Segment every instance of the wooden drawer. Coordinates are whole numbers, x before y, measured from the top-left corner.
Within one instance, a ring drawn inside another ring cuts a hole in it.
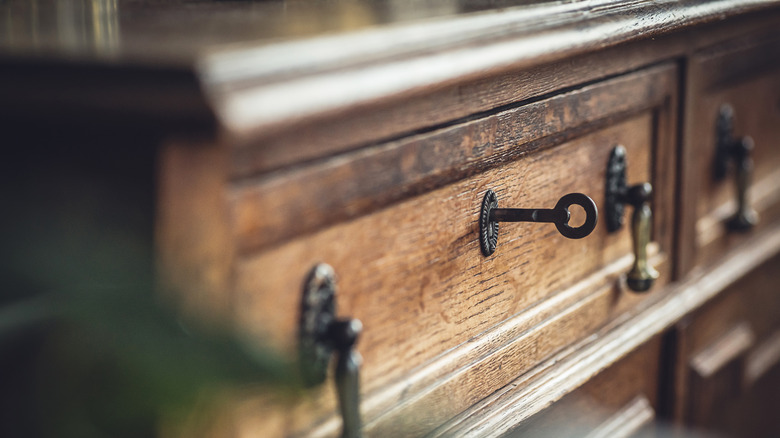
[[[478,217],[485,190],[496,191],[500,207],[551,208],[565,193],[582,192],[592,197],[603,212],[607,161],[616,144],[627,148],[628,183],[650,182],[654,185],[651,262],[662,273],[653,290],[659,290],[669,281],[674,211],[676,68],[669,63],[580,88],[406,139],[365,149],[258,178],[233,181],[226,198],[230,229],[237,256],[231,263],[235,312],[243,325],[269,344],[295,354],[303,283],[313,266],[321,262],[332,265],[339,278],[337,314],[361,319],[365,330],[357,347],[364,360],[361,372],[365,432],[370,436],[421,436],[537,365],[540,361],[590,333],[618,315],[636,307],[649,295],[627,292],[624,278],[633,260],[630,225],[610,234],[602,221],[588,238],[577,240],[564,239],[551,224],[502,223],[497,252],[486,258],[480,250]],[[278,413],[284,433],[335,434],[340,426],[330,383],[309,392],[310,398]],[[574,210],[572,222],[582,220]]]
[[[702,52],[690,58],[688,106],[683,185],[687,198],[696,201],[682,205],[683,229],[680,260],[683,273],[696,266],[708,264],[745,239],[745,235],[764,228],[780,217],[780,148],[777,143],[780,136],[780,40],[776,33],[734,41]],[[750,230],[741,232],[730,228],[728,223],[737,210],[736,163],[732,157],[725,175],[716,176],[715,169],[718,118],[726,104],[733,109],[733,140],[749,136],[754,140],[754,147],[751,153],[753,164],[750,187],[747,193],[747,205],[758,213],[758,223]]]
[[[661,345],[660,338],[656,337],[591,379],[584,385],[543,411],[522,423],[506,436],[511,437],[558,437],[617,438],[647,436],[655,436],[656,418],[659,406],[659,376],[661,357]]]
[[[686,425],[713,430],[732,436],[771,437],[780,434],[780,423],[776,416],[776,407],[780,399],[780,322],[780,297],[777,286],[777,274],[780,270],[780,257],[776,256],[727,289],[723,294],[678,325],[678,400],[677,415]]]

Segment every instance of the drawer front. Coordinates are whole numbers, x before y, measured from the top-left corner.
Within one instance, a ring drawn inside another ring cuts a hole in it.
[[[780,269],[780,257],[776,256],[727,289],[721,296],[678,325],[678,370],[680,386],[677,392],[683,396],[677,413],[688,425],[725,433],[730,436],[778,436],[780,425],[775,416],[780,390],[780,296],[777,292],[776,276]]]
[[[661,356],[661,340],[656,337],[591,379],[585,384],[543,411],[527,420],[506,436],[511,437],[551,437],[624,438],[642,436],[654,436],[655,424],[658,408],[659,371]]]
[[[673,148],[676,68],[663,65],[402,141],[352,153],[257,181],[239,181],[232,189],[229,199],[239,257],[234,266],[236,312],[243,325],[271,344],[295,353],[303,281],[316,263],[329,263],[338,275],[337,314],[361,319],[364,329],[357,347],[363,358],[361,384],[366,434],[376,436],[421,436],[563,348],[649,297],[625,290],[625,275],[633,260],[629,207],[624,228],[610,234],[602,221],[591,235],[581,240],[566,240],[552,224],[502,223],[496,252],[487,258],[480,250],[478,221],[483,196],[488,189],[497,193],[500,207],[552,208],[560,197],[573,191],[590,195],[603,212],[607,162],[616,144],[626,148],[628,183],[650,182],[654,185],[651,262],[662,273],[653,290],[661,289],[670,277],[674,195],[675,155]],[[317,434],[332,434],[339,428],[330,384],[314,389],[306,403],[283,409],[285,433],[302,433],[317,425]],[[585,219],[576,210],[572,212],[573,225]]]
[[[696,201],[683,205],[683,214],[686,219],[681,249],[682,272],[686,272],[694,266],[708,264],[744,240],[746,235],[760,230],[780,218],[780,90],[780,36],[774,35],[734,43],[702,52],[691,59],[689,82],[690,87],[686,150],[684,186],[690,199]],[[750,181],[746,195],[746,209],[757,212],[758,222],[749,230],[735,230],[730,222],[739,208],[738,197],[738,163],[736,143],[747,136],[753,139],[754,148],[749,154],[752,159],[752,170],[744,172]],[[716,175],[717,144],[719,144],[717,132],[721,112],[727,104],[733,110],[731,142],[720,142],[731,150],[725,175]]]

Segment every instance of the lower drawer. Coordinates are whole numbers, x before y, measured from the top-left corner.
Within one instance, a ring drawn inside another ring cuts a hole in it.
[[[677,410],[679,418],[687,425],[732,436],[773,437],[780,436],[780,422],[775,414],[780,403],[780,311],[780,294],[777,287],[777,274],[780,270],[780,256],[776,256],[727,289],[724,293],[699,311],[679,324],[677,328],[678,350],[678,393],[681,397]]]
[[[513,437],[559,437],[616,438],[638,436],[651,436],[655,428],[655,419],[658,406],[659,371],[661,343],[660,338],[656,337],[604,371],[590,380],[584,385],[545,410],[521,424],[506,436]]]

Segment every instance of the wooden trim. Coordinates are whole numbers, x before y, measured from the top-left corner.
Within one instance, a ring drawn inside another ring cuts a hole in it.
[[[748,355],[745,370],[744,381],[746,387],[750,387],[764,375],[768,371],[777,366],[780,361],[780,330],[772,333],[767,339],[762,342]]]
[[[743,38],[739,38],[701,50],[692,58],[694,62],[699,62],[701,70],[708,73],[692,79],[696,80],[696,89],[706,93],[729,87],[736,83],[745,81],[755,77],[770,74],[780,68],[780,36],[775,32],[771,32],[765,35],[749,35]]]
[[[639,395],[624,407],[614,414],[595,430],[588,434],[585,438],[628,438],[632,436],[645,426],[653,422],[656,416],[653,408],[649,400],[643,395]]]
[[[384,389],[363,406],[375,414],[385,409],[380,421],[372,421],[365,426],[378,436],[385,436],[394,431],[404,431],[401,435],[418,436],[428,432],[447,419],[472,405],[486,395],[485,391],[500,386],[500,379],[524,374],[543,359],[571,344],[631,308],[643,306],[637,301],[643,298],[626,291],[623,275],[632,262],[632,256],[627,256],[549,300],[528,308],[523,312],[423,367],[419,371]],[[665,257],[658,255],[651,258],[651,264],[662,270],[667,264]],[[472,384],[487,379],[492,383],[488,387]],[[439,406],[431,413],[430,406]],[[512,382],[510,377],[503,384]],[[406,393],[416,395],[407,398]]]
[[[755,341],[755,335],[747,322],[741,322],[725,334],[690,359],[690,367],[702,378],[709,378],[716,374],[727,365],[733,362],[747,353],[753,345]]]
[[[692,0],[669,2],[601,0],[511,8],[487,13],[469,15],[439,22],[384,28],[361,34],[359,38],[349,35],[273,45],[269,47],[247,47],[206,55],[200,62],[201,73],[208,88],[215,91],[215,102],[224,125],[231,132],[253,131],[271,125],[299,120],[310,116],[460,80],[476,77],[485,73],[551,62],[590,51],[667,33],[687,27],[775,6],[777,2],[768,0],[717,0],[704,3]],[[231,90],[231,83],[249,84],[235,91]]]
[[[552,2],[378,27],[326,37],[283,42],[263,40],[210,46],[194,43],[190,50],[177,56],[158,57],[126,51],[110,57],[89,53],[0,53],[0,96],[8,109],[4,115],[54,118],[79,123],[122,119],[152,125],[163,131],[214,137],[225,133],[237,148],[256,148],[264,158],[264,171],[405,135],[519,100],[534,98],[559,89],[636,69],[653,63],[685,56],[693,49],[740,36],[772,23],[778,15],[779,0],[657,1],[600,0],[583,2]],[[522,78],[522,87],[507,85],[511,92],[497,93],[480,80],[494,85],[514,76]],[[697,26],[682,37],[678,31]],[[372,117],[386,123],[372,123]]]
[[[359,105],[342,111],[321,114],[308,121],[300,120],[291,125],[267,126],[261,130],[230,133],[235,149],[234,177],[242,177],[336,154],[368,145],[390,141],[425,130],[431,131],[447,124],[454,124],[503,107],[542,99],[546,95],[630,72],[661,62],[684,58],[700,47],[705,47],[723,41],[761,40],[766,35],[773,35],[778,15],[763,14],[738,17],[725,23],[703,26],[683,34],[675,33],[613,47],[523,69],[511,69],[505,72],[490,72],[477,78],[429,88],[419,92]]]

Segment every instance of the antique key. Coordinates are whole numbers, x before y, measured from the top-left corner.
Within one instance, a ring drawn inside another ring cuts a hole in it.
[[[480,242],[482,251],[485,256],[491,255],[495,250],[497,245],[499,222],[524,222],[553,223],[562,236],[572,239],[579,239],[588,236],[594,229],[598,220],[598,212],[595,202],[589,197],[581,193],[569,193],[560,198],[553,209],[498,208],[497,196],[492,190],[488,190],[483,199],[480,216]],[[586,212],[586,221],[578,227],[569,226],[570,214],[569,207],[573,205],[580,205]]]

